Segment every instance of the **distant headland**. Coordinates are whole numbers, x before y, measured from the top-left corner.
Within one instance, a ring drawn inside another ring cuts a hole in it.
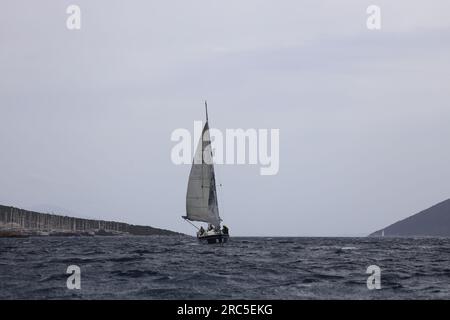
[[[133,225],[121,222],[87,219],[30,211],[17,208],[0,205],[0,237],[49,236],[81,236],[108,235],[112,236],[117,235],[162,235],[167,236],[182,235],[182,234],[167,230],[155,228],[148,226]]]
[[[450,237],[450,199],[446,200],[418,213],[379,230],[369,235],[372,237],[378,237],[382,236],[389,237]]]

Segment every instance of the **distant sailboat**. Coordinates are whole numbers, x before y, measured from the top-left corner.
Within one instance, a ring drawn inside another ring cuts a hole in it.
[[[212,151],[211,142],[209,131],[207,104],[205,100],[206,122],[202,131],[202,135],[199,141],[194,157],[189,177],[186,201],[186,216],[182,216],[185,220],[192,221],[207,222],[208,226],[206,230],[202,227],[198,228],[197,237],[200,241],[206,242],[210,244],[217,243],[223,243],[227,242],[229,235],[228,229],[225,225],[221,230],[221,220],[219,213]]]
[[[386,231],[382,230],[382,235],[380,236],[384,237],[385,236],[385,232]]]

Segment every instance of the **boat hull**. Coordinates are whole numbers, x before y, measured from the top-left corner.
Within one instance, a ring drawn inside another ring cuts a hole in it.
[[[218,244],[225,243],[228,241],[229,237],[229,235],[223,234],[216,234],[212,235],[198,236],[198,240],[203,243],[212,244]]]

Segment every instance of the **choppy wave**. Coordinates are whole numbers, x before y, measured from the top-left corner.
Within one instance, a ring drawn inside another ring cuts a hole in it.
[[[188,237],[99,237],[47,238],[43,237],[28,239],[0,239],[0,299],[245,299],[450,299],[450,239],[330,238],[234,238],[225,246],[199,245],[196,239]],[[381,267],[381,290],[368,290],[366,269],[370,264]],[[78,265],[81,269],[81,290],[68,290],[66,284],[68,275],[66,271],[69,265]]]

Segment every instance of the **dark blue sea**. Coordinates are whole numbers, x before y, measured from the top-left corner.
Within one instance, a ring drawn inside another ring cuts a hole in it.
[[[204,245],[189,237],[62,237],[0,238],[0,299],[450,299],[450,239],[332,238],[233,238],[225,245]],[[366,269],[371,265],[380,267],[380,289],[368,290]],[[68,289],[66,283],[69,276],[66,272],[69,265],[79,265],[81,289]]]

